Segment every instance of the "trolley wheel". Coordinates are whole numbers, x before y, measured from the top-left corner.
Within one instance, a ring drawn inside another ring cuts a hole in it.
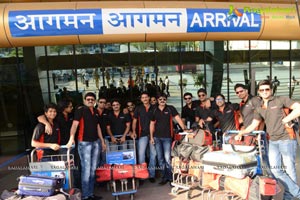
[[[179,191],[179,188],[178,187],[174,187],[171,189],[171,193],[177,195]]]
[[[186,193],[186,199],[188,200],[192,198],[191,195],[192,191],[190,190],[189,189]]]
[[[134,200],[134,194],[130,194],[130,200]]]

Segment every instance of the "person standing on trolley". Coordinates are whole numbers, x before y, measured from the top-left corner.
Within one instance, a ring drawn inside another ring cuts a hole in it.
[[[70,138],[67,144],[67,147],[71,147],[74,142],[75,138],[74,137],[79,125],[78,138],[78,150],[81,162],[81,177],[82,195],[82,199],[102,199],[102,197],[98,197],[94,195],[95,172],[99,162],[101,147],[104,151],[106,148],[100,127],[99,122],[99,117],[98,112],[94,106],[96,99],[96,95],[91,92],[87,92],[84,97],[84,103],[85,105],[79,108],[75,111],[74,118],[71,129],[70,134]]]
[[[186,130],[186,128],[175,107],[170,105],[166,105],[167,98],[167,94],[158,94],[158,106],[154,109],[150,124],[150,143],[155,146],[157,154],[158,161],[159,167],[162,172],[162,179],[159,185],[164,185],[168,182],[172,182],[171,159],[171,145],[174,133],[173,132],[173,116],[179,125],[180,125],[181,129]]]

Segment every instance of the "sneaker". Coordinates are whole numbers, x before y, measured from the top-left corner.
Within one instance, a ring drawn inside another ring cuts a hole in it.
[[[151,183],[155,183],[156,182],[155,178],[149,178],[149,180]]]

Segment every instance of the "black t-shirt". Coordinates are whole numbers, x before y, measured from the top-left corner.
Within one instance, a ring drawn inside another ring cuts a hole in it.
[[[108,119],[108,115],[110,111],[106,109],[105,108],[101,114],[99,110],[97,110],[99,115],[99,122],[102,134],[103,137],[107,136],[107,131],[106,127],[108,122],[107,123]]]
[[[41,123],[38,123],[35,128],[33,132],[33,137],[32,135],[33,140],[43,143],[52,143],[59,144],[61,143],[60,138],[60,131],[58,123],[55,120],[53,123],[52,130],[52,134],[50,135],[46,133],[45,132],[45,125]],[[58,154],[57,151],[56,151],[49,149],[45,149],[47,150],[42,150],[44,151],[44,155],[51,155]]]
[[[189,121],[190,125],[191,126],[195,121],[195,116],[197,105],[195,102],[192,102],[191,108],[189,107],[187,106],[189,105],[185,105],[182,109],[181,117],[185,119],[186,123],[186,126],[188,121]]]
[[[138,106],[137,106],[134,112],[134,118],[137,119],[137,125],[138,131],[137,133],[138,137],[149,136],[150,134],[150,122],[153,112],[153,111],[156,107],[157,106],[150,105],[149,109],[148,107],[147,109],[144,105],[140,105]]]
[[[75,111],[74,120],[79,121],[79,125],[78,138],[79,141],[83,141],[92,142],[96,141],[99,137],[98,136],[97,127],[99,119],[99,116],[97,110],[94,108],[90,109],[90,108],[86,106],[83,106],[81,107]]]
[[[130,117],[128,114],[124,114],[123,112],[120,112],[118,116],[115,115],[113,111],[109,113],[108,116],[107,126],[109,126],[111,130],[113,135],[123,135],[126,129],[126,124],[130,123],[131,122]]]
[[[162,110],[159,109],[159,107],[156,107],[153,112],[153,114],[151,120],[155,122],[155,126],[154,137],[163,138],[172,138],[174,133],[173,132],[173,117],[174,117],[179,114],[178,113],[174,106],[169,105],[165,105],[167,106]]]
[[[222,132],[225,132],[231,130],[236,130],[236,123],[239,123],[237,122],[236,121],[236,111],[239,110],[239,105],[237,104],[226,104],[224,109],[223,112],[222,112],[217,109],[213,110],[211,113],[211,117],[217,119],[219,122]]]
[[[70,131],[72,124],[74,116],[72,113],[68,114],[68,116],[66,117],[62,114],[64,113],[58,113],[56,119],[59,125],[61,137],[61,145],[66,145],[68,143],[70,136]]]

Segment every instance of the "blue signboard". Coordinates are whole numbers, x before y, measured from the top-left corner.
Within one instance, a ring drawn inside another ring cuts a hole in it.
[[[102,25],[102,18],[101,9],[81,9],[77,10],[37,10],[15,11],[9,11],[9,24],[11,35],[14,37],[47,36],[72,35],[103,34]]]
[[[227,9],[212,9],[198,8],[194,9],[174,8],[154,8],[136,9],[132,8],[112,9],[90,9],[68,10],[36,10],[14,11],[9,11],[9,26],[12,37],[52,36],[74,35],[119,34],[172,33],[222,32],[260,32],[262,22],[260,13],[250,12],[244,12],[235,8],[231,7]]]
[[[245,13],[241,10],[233,9],[235,10],[227,9],[187,9],[187,32],[246,32],[259,32],[261,28],[261,15],[256,13]]]

